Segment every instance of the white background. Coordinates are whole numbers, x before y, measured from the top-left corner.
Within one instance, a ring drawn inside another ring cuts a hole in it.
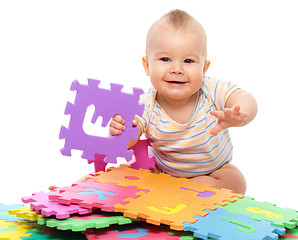
[[[67,100],[73,102],[75,93],[69,90],[72,81],[76,79],[85,84],[88,77],[103,80],[102,87],[108,87],[110,82],[125,84],[128,92],[131,86],[141,87],[146,89],[151,85],[142,68],[141,59],[145,52],[145,41],[147,30],[156,19],[172,9],[179,8],[187,11],[203,24],[208,36],[208,58],[212,61],[208,75],[222,78],[236,83],[253,94],[258,101],[259,109],[257,118],[247,127],[230,129],[234,146],[234,158],[233,163],[241,169],[247,178],[248,186],[247,195],[254,197],[258,200],[273,202],[280,206],[298,209],[297,200],[297,134],[297,95],[298,17],[296,1],[172,1],[121,1],[94,1],[60,0],[44,1],[40,0],[14,1],[0,1],[0,135],[1,139],[0,150],[0,202],[5,204],[20,203],[22,196],[27,196],[39,191],[46,191],[49,185],[66,186],[92,171],[93,167],[80,158],[81,152],[73,151],[72,157],[63,157],[59,150],[64,146],[64,140],[59,140],[58,135],[62,124],[68,126],[69,116],[63,115]]]

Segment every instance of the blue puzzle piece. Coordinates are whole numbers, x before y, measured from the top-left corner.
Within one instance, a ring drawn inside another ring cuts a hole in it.
[[[12,232],[18,227],[16,226],[11,226],[7,229],[3,230],[3,229],[0,225],[0,233],[7,233]]]
[[[97,194],[99,200],[100,199],[105,200],[109,198],[105,195],[117,195],[117,193],[113,192],[105,191],[92,188],[85,188],[83,189],[89,191],[87,192],[78,192],[77,194],[81,195],[96,194]]]
[[[20,220],[25,220],[25,218],[20,218],[9,214],[8,210],[12,209],[16,209],[20,207],[22,207],[25,205],[21,204],[14,204],[8,205],[0,204],[0,220],[4,220],[8,222],[16,222]]]
[[[125,233],[128,231],[124,228],[122,229],[120,228],[119,230],[115,230],[115,231],[121,233],[116,237],[122,238],[126,238],[128,239],[141,237],[146,235],[150,233],[149,232],[147,229],[143,228],[136,228],[134,229],[138,232],[133,234],[129,234]]]
[[[0,220],[5,220],[7,222],[16,222],[20,220],[26,220],[26,218],[20,218],[13,215],[10,215],[8,211],[8,210],[4,211],[1,211],[0,214]]]
[[[20,207],[22,207],[25,205],[21,204],[14,204],[8,205],[0,204],[0,212],[9,210],[10,209],[16,209]]]
[[[197,216],[193,216],[199,219],[194,223],[184,222],[184,230],[194,232],[194,236],[204,239],[208,239],[208,237],[216,239],[225,240],[278,240],[278,234],[283,235],[285,232],[285,228],[281,227],[274,226],[268,221],[263,220],[261,221],[250,219],[246,215],[240,214],[233,214],[228,212],[222,208],[217,208],[215,211],[207,210],[210,213],[204,217]]]

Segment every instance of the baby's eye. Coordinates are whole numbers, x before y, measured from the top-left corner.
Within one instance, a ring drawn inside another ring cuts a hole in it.
[[[185,59],[184,62],[187,63],[192,63],[195,62],[191,59]]]
[[[171,59],[166,57],[162,57],[160,60],[164,62],[170,62],[171,60]]]

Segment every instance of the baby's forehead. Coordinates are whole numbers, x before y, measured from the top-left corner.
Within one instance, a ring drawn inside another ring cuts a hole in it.
[[[195,34],[196,37],[197,35],[197,40],[201,42],[203,46],[203,52],[205,52],[206,51],[207,41],[206,35],[204,30],[200,23],[198,22],[194,19],[189,19],[188,21],[184,21],[183,24],[177,25],[172,24],[168,19],[161,18],[154,23],[149,30],[147,35],[146,50],[150,50],[150,45],[154,43],[154,41],[161,33],[168,32],[175,32],[179,31],[184,32],[191,32]]]
[[[187,21],[185,21],[178,25],[169,21],[169,20],[165,18],[166,19],[160,18],[162,19],[157,20],[151,27],[148,32],[148,36],[154,35],[155,34],[159,34],[160,31],[166,31],[164,30],[170,31],[174,31],[172,32],[179,31],[188,31],[197,32],[199,36],[200,35],[205,35],[205,32],[201,24],[194,19],[190,19]]]

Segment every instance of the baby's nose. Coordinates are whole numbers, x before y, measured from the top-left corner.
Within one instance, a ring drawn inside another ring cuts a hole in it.
[[[171,66],[170,73],[175,74],[184,74],[184,72],[182,64],[173,62],[173,64]]]

